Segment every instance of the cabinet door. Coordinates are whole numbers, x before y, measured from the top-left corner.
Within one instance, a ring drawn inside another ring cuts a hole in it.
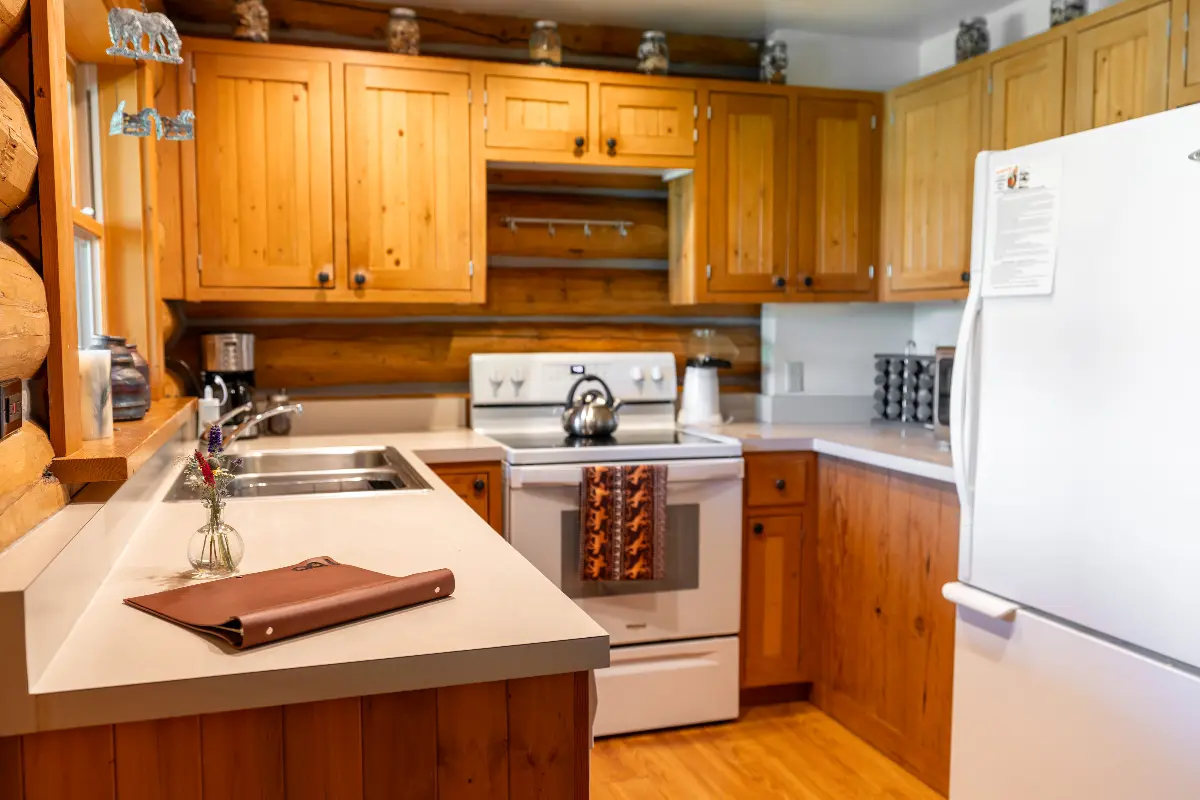
[[[1064,132],[1064,66],[1066,41],[1059,39],[1018,55],[994,62],[991,67],[989,87],[987,138],[989,150],[1006,150],[1062,136]]]
[[[473,464],[447,464],[431,466],[433,470],[451,490],[499,533],[503,534],[503,519],[501,494],[502,488],[502,481],[499,465]]]
[[[876,204],[875,150],[871,124],[874,106],[868,102],[849,100],[801,100],[799,118],[801,145],[799,173],[798,229],[800,238],[798,265],[794,289],[821,292],[865,292],[871,289],[870,269],[874,261]]]
[[[1169,70],[1171,83],[1169,103],[1172,108],[1200,102],[1200,0],[1175,0],[1172,4],[1171,53]]]
[[[355,287],[390,290],[439,290],[468,293],[470,289],[471,199],[468,97],[469,77],[465,75],[348,64],[346,68],[346,122],[350,268]]]
[[[805,536],[803,515],[749,517],[746,522],[742,645],[743,653],[742,687],[746,688],[800,682],[806,677],[800,671],[802,585],[801,581],[803,544]]]
[[[1167,108],[1169,52],[1169,3],[1165,2],[1079,32],[1076,42],[1074,103],[1075,108],[1074,131],[1082,131],[1160,112]]]
[[[752,94],[712,93],[711,101],[709,196],[710,292],[781,292],[786,288],[789,268],[787,254],[789,147],[789,104],[786,98]]]
[[[982,72],[976,69],[894,98],[885,151],[887,182],[884,200],[887,209],[889,286],[893,291],[963,288],[969,276],[974,160],[981,148],[981,114]]]
[[[195,57],[196,144],[199,235],[202,286],[276,288],[321,286],[317,274],[326,273],[328,288],[341,279],[334,268],[333,239],[330,67],[328,63],[198,53]]]
[[[601,140],[596,147],[609,156],[693,156],[695,149],[695,93],[690,90],[665,89],[610,85],[601,85],[600,90],[600,128]]]
[[[588,131],[588,84],[583,82],[519,78],[490,75],[485,78],[487,124],[485,142],[488,147],[541,151],[552,154],[574,153],[580,156],[584,153]],[[579,138],[585,142],[584,147],[577,144]]]

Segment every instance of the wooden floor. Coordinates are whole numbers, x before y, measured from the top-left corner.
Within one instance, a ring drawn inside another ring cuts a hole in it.
[[[863,800],[871,797],[892,800],[940,800],[941,796],[807,702],[747,708],[740,720],[732,723],[597,740],[591,761],[591,800],[735,800],[742,798],[781,800]]]

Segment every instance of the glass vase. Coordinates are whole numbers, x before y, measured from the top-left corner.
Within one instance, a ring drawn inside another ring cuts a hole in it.
[[[205,498],[203,503],[208,515],[207,522],[192,535],[188,544],[188,558],[197,575],[201,577],[219,577],[233,574],[244,556],[244,542],[238,531],[224,521],[223,514],[225,505],[223,501]]]

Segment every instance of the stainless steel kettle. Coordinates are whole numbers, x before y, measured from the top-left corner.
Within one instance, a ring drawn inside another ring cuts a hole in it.
[[[597,438],[609,436],[615,432],[619,423],[617,411],[621,404],[620,400],[615,398],[606,383],[597,376],[587,374],[578,379],[569,390],[562,418],[563,429],[572,436]],[[586,390],[580,398],[576,399],[575,394],[582,383],[595,380],[604,389],[604,394],[593,388]]]

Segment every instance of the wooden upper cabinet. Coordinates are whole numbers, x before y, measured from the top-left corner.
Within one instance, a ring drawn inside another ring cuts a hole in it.
[[[194,57],[199,248],[202,263],[200,285],[207,287],[289,288],[320,286],[319,274],[328,278],[324,286],[331,287],[341,279],[334,264],[333,224],[330,63],[199,53]]]
[[[889,288],[891,292],[964,289],[969,278],[974,166],[975,157],[981,149],[983,85],[981,69],[975,69],[926,84],[893,98],[885,143],[885,181],[884,198],[887,232],[885,257],[890,267]]]
[[[1171,52],[1169,73],[1171,77],[1170,102],[1171,108],[1200,102],[1200,0],[1175,0],[1172,5]]]
[[[779,96],[717,92],[710,94],[712,117],[710,125],[708,206],[710,293],[783,293],[787,286],[789,270],[788,256],[790,141],[788,99]]]
[[[1058,39],[1016,55],[996,61],[991,65],[987,111],[987,150],[1006,150],[1063,136],[1064,130],[1064,71],[1066,44],[1065,39]]]
[[[487,123],[485,141],[487,147],[539,151],[552,155],[575,154],[580,157],[587,149],[589,93],[589,84],[585,82],[486,75],[485,86]]]
[[[751,516],[746,519],[742,648],[742,687],[747,688],[795,683],[809,679],[801,670],[802,620],[802,570],[805,539],[805,516],[798,514],[780,516]]]
[[[444,292],[469,295],[472,279],[470,270],[472,213],[470,169],[469,75],[350,64],[345,67],[349,254],[351,288]]]
[[[1163,111],[1167,108],[1168,92],[1170,3],[1165,2],[1082,30],[1073,41],[1075,52],[1074,118],[1073,131],[1087,130]]]
[[[655,88],[602,84],[599,89],[600,107],[600,139],[595,148],[610,156],[695,156],[696,96],[693,90]]]
[[[872,118],[876,110],[873,103],[853,100],[813,100],[801,99],[799,113],[800,142],[798,204],[799,257],[793,289],[799,291],[852,293],[869,291],[872,285],[870,271],[875,259],[877,203],[874,135],[872,129]]]

